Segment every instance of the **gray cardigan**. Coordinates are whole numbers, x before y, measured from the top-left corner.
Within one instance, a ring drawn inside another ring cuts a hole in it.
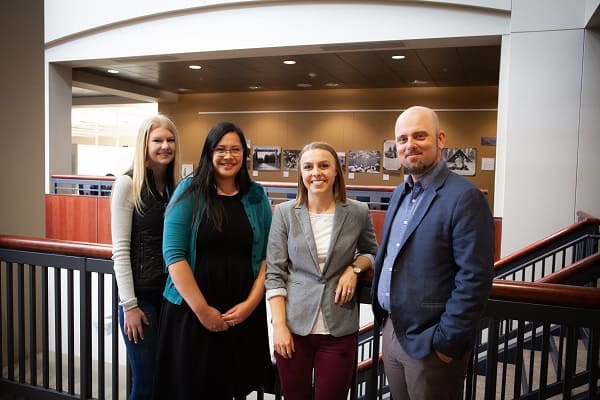
[[[265,285],[267,290],[278,289],[285,289],[287,293],[285,304],[287,324],[292,333],[304,336],[310,334],[321,307],[326,325],[333,336],[338,337],[354,333],[358,330],[358,305],[355,300],[342,305],[334,304],[336,286],[341,275],[359,254],[374,256],[377,251],[377,244],[371,217],[366,204],[349,199],[344,203],[337,203],[335,212],[331,239],[327,259],[322,273],[317,260],[317,251],[307,207],[296,205],[294,200],[279,204],[275,207],[267,248],[267,275]]]

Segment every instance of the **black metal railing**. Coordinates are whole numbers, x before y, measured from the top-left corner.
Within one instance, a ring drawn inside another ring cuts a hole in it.
[[[119,339],[117,315],[117,289],[114,281],[110,247],[101,245],[0,236],[0,309],[3,315],[0,328],[0,388],[28,393],[37,399],[92,398],[107,398],[117,399],[126,397],[126,363],[119,361]]]
[[[592,218],[587,218],[535,243],[520,251],[503,258],[495,263],[495,275],[496,279],[532,282],[569,266],[578,261],[598,252],[600,241],[600,219]]]
[[[125,398],[128,389],[123,351],[119,352],[119,339],[117,316],[117,291],[113,276],[110,246],[53,240],[0,236],[0,391],[8,389],[31,394],[33,398],[48,399]],[[468,375],[465,394],[467,399],[526,398],[547,398],[558,395],[568,398],[593,398],[598,395],[598,347],[600,323],[600,290],[598,286],[600,268],[598,252],[597,224],[592,224],[597,231],[580,230],[587,243],[576,239],[561,242],[557,247],[571,243],[595,253],[576,262],[553,269],[555,275],[546,274],[543,282],[519,282],[495,279]],[[380,358],[380,333],[373,327],[362,329],[359,336],[358,363],[351,399],[382,399],[390,397]],[[360,303],[370,303],[369,287],[361,288]],[[529,268],[533,258],[525,254],[522,268]],[[515,266],[518,260],[509,260]],[[569,286],[556,283],[567,282]]]
[[[51,189],[53,194],[81,195],[102,196],[111,196],[112,186],[115,178],[113,177],[81,176],[75,175],[52,175],[51,180]],[[375,186],[347,185],[347,192],[348,196],[368,204],[371,209],[386,210],[392,193],[395,188],[394,186]],[[269,182],[266,181],[258,183],[262,184],[269,199],[272,204],[276,204],[295,197],[297,189],[296,183],[282,182]]]
[[[600,339],[600,289],[549,284],[496,281],[486,311],[467,377],[465,399],[547,399],[551,398],[576,399],[598,399],[598,382],[600,376],[598,343]]]

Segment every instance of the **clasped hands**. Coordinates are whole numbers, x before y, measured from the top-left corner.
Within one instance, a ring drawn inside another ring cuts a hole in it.
[[[212,332],[222,332],[228,330],[229,328],[241,323],[250,315],[251,311],[250,306],[245,302],[241,302],[224,313],[219,312],[216,308],[207,305],[201,312],[197,313],[197,317],[202,325],[208,330]]]

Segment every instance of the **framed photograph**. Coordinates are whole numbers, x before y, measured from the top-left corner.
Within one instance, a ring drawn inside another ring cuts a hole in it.
[[[346,167],[346,156],[345,152],[337,152],[337,155],[341,165],[342,171],[345,172],[347,168]]]
[[[469,176],[475,175],[476,170],[477,152],[476,148],[444,148],[442,151],[442,156],[450,170],[460,175]]]
[[[248,150],[249,150],[245,160],[246,162],[246,166],[249,171],[251,170],[251,155],[252,153],[251,140],[247,139],[246,142]]]
[[[300,151],[301,150],[283,150],[284,170],[298,170],[298,163],[299,159],[298,158]]]
[[[385,173],[392,174],[399,174],[402,168],[400,160],[397,153],[396,140],[385,140],[383,146],[383,169]]]
[[[348,171],[354,173],[379,173],[380,169],[381,157],[380,151],[374,150],[349,150],[349,156]]]
[[[281,147],[277,146],[255,146],[253,153],[253,170],[260,171],[276,171],[281,169]]]
[[[496,146],[496,137],[481,137],[481,145],[484,146]]]

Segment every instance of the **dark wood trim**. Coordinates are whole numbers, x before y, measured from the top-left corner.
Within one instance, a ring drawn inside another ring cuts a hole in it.
[[[585,308],[600,309],[600,288],[583,287],[555,284],[551,283],[523,282],[499,280],[494,280],[491,291],[490,298],[518,302],[526,302],[542,304],[581,307]]]
[[[53,174],[52,176],[51,174],[51,179],[75,179],[80,180],[103,181],[115,181],[117,177],[111,176],[101,176],[79,175],[73,175],[57,174]]]
[[[111,259],[112,255],[112,248],[110,245],[60,240],[29,237],[22,236],[0,235],[0,247],[19,250],[46,253],[50,253],[84,257],[107,259]]]
[[[597,268],[600,264],[600,252],[593,255],[585,258],[573,264],[566,268],[557,271],[551,274],[536,280],[535,283],[553,283],[558,284],[563,283],[580,274],[593,268]]]
[[[587,219],[580,221],[563,229],[524,248],[504,257],[496,262],[494,266],[496,270],[503,268],[507,265],[517,261],[525,255],[549,246],[553,243],[558,241],[564,237],[577,231],[585,227],[592,226],[600,226],[600,219],[596,218],[587,218]]]

